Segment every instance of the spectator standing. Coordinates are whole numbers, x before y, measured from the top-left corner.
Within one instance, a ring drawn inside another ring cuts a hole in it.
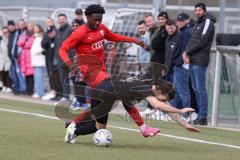
[[[44,50],[41,46],[41,42],[43,38],[43,28],[39,25],[38,24],[34,26],[34,37],[35,37],[30,51],[31,55],[31,64],[34,69],[34,90],[35,92],[32,97],[35,98],[40,98],[44,96],[45,92],[44,82],[45,64],[45,55],[42,54]]]
[[[150,14],[145,16],[145,19],[146,25],[149,29],[150,37],[150,51],[152,55],[151,59],[151,63],[152,62],[156,64],[153,64],[152,71],[153,79],[156,79],[161,78],[162,73],[159,73],[158,64],[157,66],[158,63],[163,64],[164,64],[165,46],[165,42],[167,35],[167,33],[165,27],[166,22],[168,19],[168,13],[163,11],[164,12],[160,12],[158,16],[158,22],[160,23],[155,22],[153,15]],[[141,111],[141,115],[145,115],[155,113],[156,113],[157,120],[159,116],[159,112],[153,109],[153,107],[149,104],[148,103],[148,108],[142,112]]]
[[[60,81],[60,77],[59,72],[55,72],[53,71],[57,68],[56,67],[54,64],[54,60],[55,44],[54,44],[56,33],[56,29],[54,24],[53,19],[52,19],[48,17],[45,22],[46,28],[47,28],[45,34],[44,32],[43,38],[41,42],[41,47],[44,49],[43,53],[45,56],[45,60],[47,72],[47,74],[49,78],[49,84],[50,90],[47,94],[42,97],[43,100],[55,100],[57,101],[61,99],[61,96],[57,94],[56,90],[57,92],[58,90],[61,94],[62,92],[62,87]]]
[[[183,51],[184,51],[189,40],[191,36],[192,32],[192,28],[189,25],[188,26],[190,17],[185,13],[180,13],[177,18],[177,23],[179,30],[181,33],[181,50],[180,57],[178,60],[177,64],[174,68],[174,70],[173,81],[176,88],[176,92],[175,97],[172,101],[171,99],[171,104],[175,107],[182,109],[182,107],[192,106],[191,105],[190,87],[189,84],[190,77],[189,70],[189,64],[184,64],[182,57]]]
[[[86,101],[86,97],[77,95],[77,93],[81,93],[78,90],[78,86],[85,87],[86,85],[86,83],[85,83],[79,79],[78,75],[74,75],[72,79],[73,80],[74,88],[75,97],[76,99],[74,100],[70,106],[70,109],[75,110],[81,109],[84,110],[88,109],[90,106],[87,105]],[[72,23],[72,27],[73,31],[77,29],[83,24],[81,20],[78,19],[74,19]],[[77,63],[76,49],[72,49],[71,51],[70,49],[70,58],[73,59],[74,62]]]
[[[178,30],[177,26],[174,20],[168,20],[165,26],[166,26],[166,30],[168,34],[168,35],[166,39],[165,46],[165,65],[168,66],[169,70],[166,76],[169,81],[173,83],[173,74],[175,74],[174,70],[173,72],[174,67],[178,66],[181,62],[182,58],[180,55],[181,55],[181,45],[182,41],[181,38],[181,34]]]
[[[210,56],[210,52],[212,43],[214,36],[214,30],[215,17],[214,17],[210,15],[206,12],[206,5],[203,3],[197,3],[195,6],[195,15],[196,15],[198,19],[195,26],[194,26],[192,35],[184,52],[183,55],[184,62],[190,64],[189,68],[192,85],[197,99],[198,111],[198,118],[192,122],[195,124],[203,125],[207,125],[208,100],[206,86],[206,73],[209,62]]]
[[[9,77],[9,73],[11,62],[8,56],[8,42],[9,32],[7,27],[3,27],[1,31],[2,35],[0,37],[0,80],[1,80],[3,84],[1,92],[6,92],[8,93],[12,92],[11,85],[11,81]]]
[[[31,95],[33,94],[34,84],[34,80],[33,76],[34,70],[31,63],[31,55],[30,51],[35,37],[34,36],[34,23],[32,22],[30,22],[27,27],[27,29],[20,37],[17,44],[21,49],[20,57],[19,61],[20,67],[21,72],[24,74],[26,81],[26,89],[27,95]]]
[[[75,22],[77,19],[78,21],[79,19],[78,24],[81,25],[85,23],[83,19],[83,13],[82,9],[78,8],[75,10]]]
[[[56,32],[55,45],[54,66],[55,64],[58,68],[60,77],[60,81],[63,87],[61,95],[63,97],[62,100],[70,98],[69,97],[70,91],[68,73],[69,73],[69,69],[68,68],[63,62],[59,55],[59,50],[61,46],[65,39],[67,39],[72,32],[72,29],[70,25],[68,24],[67,17],[65,14],[62,13],[58,15],[58,22],[60,26],[57,30]]]
[[[167,35],[166,28],[165,30],[165,25],[168,19],[168,15],[167,12],[160,12],[158,16],[158,20],[160,27],[152,34],[151,39],[151,46],[153,50],[153,54],[151,60],[153,62],[164,64],[165,46],[165,42]],[[150,33],[151,35],[151,30]]]
[[[47,19],[45,21],[46,30],[52,27],[55,27],[53,19],[51,17],[47,17]]]
[[[10,74],[9,74],[12,81],[12,85],[13,93],[16,94],[25,94],[26,90],[26,86],[25,77],[20,70],[19,61],[19,56],[21,52],[21,48],[18,47],[17,44],[18,41],[20,36],[23,34],[26,29],[25,21],[22,19],[21,18],[18,22],[18,28],[17,30],[15,24],[13,20],[8,21],[8,29],[10,33],[9,37],[8,46],[8,55],[11,61]]]
[[[140,64],[140,67],[142,63],[149,63],[150,61],[151,55],[149,51],[148,51],[150,44],[150,35],[148,31],[147,32],[147,27],[144,20],[141,21],[140,20],[137,27],[139,35],[139,39],[144,42],[147,46],[146,48],[138,47],[138,56]],[[142,66],[141,68],[143,68]]]
[[[155,20],[153,15],[151,14],[147,14],[145,17],[145,23],[148,29],[149,34],[150,38],[150,48],[151,58],[151,62],[155,62],[154,58],[153,60],[153,55],[156,54],[154,49],[153,48],[152,44],[154,43],[152,43],[154,40],[154,36],[155,38],[158,33],[160,29],[159,25]],[[146,109],[140,113],[142,116],[150,114],[153,114],[155,111],[151,105],[149,104],[148,104]],[[155,71],[156,70],[152,71],[155,72]]]

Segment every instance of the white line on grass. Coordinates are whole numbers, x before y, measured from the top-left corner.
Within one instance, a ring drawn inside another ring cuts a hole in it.
[[[189,141],[194,142],[205,144],[208,144],[220,146],[231,148],[240,149],[240,146],[234,145],[225,144],[221,143],[213,142],[197,139],[188,138],[184,137],[177,136],[166,134],[161,134],[163,133],[159,134],[160,135],[166,137],[177,139]],[[54,116],[50,116],[42,114],[27,112],[20,111],[8,109],[0,108],[0,111],[3,111],[8,112],[21,114],[34,116],[48,119],[59,120],[61,120]],[[135,129],[128,128],[115,126],[109,126],[111,125],[107,126],[110,128],[114,128],[117,129],[130,131],[139,132],[139,130]]]

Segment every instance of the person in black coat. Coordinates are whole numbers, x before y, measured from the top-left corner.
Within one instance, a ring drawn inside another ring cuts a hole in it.
[[[149,29],[150,37],[150,51],[152,56],[151,59],[151,63],[154,65],[151,67],[152,71],[151,72],[153,80],[154,79],[160,79],[162,74],[162,73],[159,72],[159,65],[157,64],[164,64],[165,48],[165,42],[167,35],[167,33],[165,27],[166,21],[168,20],[168,16],[167,12],[163,12],[165,11],[161,12],[160,12],[158,16],[158,20],[159,24],[154,21],[154,19],[153,15],[150,14],[145,16],[145,19],[146,25]],[[152,106],[149,104],[148,103],[148,107],[145,111],[141,112],[142,115],[155,113]]]
[[[67,16],[64,14],[62,13],[58,15],[58,22],[60,26],[56,31],[56,35],[54,43],[55,46],[54,63],[58,68],[60,75],[61,85],[62,83],[63,87],[62,93],[60,93],[64,99],[68,99],[69,97],[70,91],[68,73],[69,75],[69,70],[65,63],[62,60],[59,55],[59,51],[62,44],[68,37],[72,32],[72,28],[68,23]]]
[[[8,46],[8,55],[11,61],[10,73],[10,77],[12,81],[12,85],[13,93],[16,94],[26,94],[26,88],[25,79],[23,75],[20,71],[19,60],[20,51],[18,45],[17,47],[17,42],[19,38],[26,29],[25,21],[22,19],[21,18],[18,22],[18,28],[16,28],[15,23],[14,21],[10,20],[8,22],[8,28],[10,33],[9,37]]]
[[[160,25],[160,27],[155,30],[154,33],[151,34],[151,29],[150,32],[151,45],[153,56],[152,54],[151,62],[154,62],[164,64],[165,42],[167,35],[166,28],[165,30],[165,25],[168,19],[168,15],[167,12],[160,12],[158,16],[158,20]]]
[[[45,49],[43,53],[45,55],[46,59],[46,65],[47,73],[49,78],[49,82],[50,90],[44,97],[41,98],[44,100],[52,100],[57,101],[61,99],[63,97],[58,93],[62,93],[62,87],[60,77],[60,73],[58,72],[53,72],[58,69],[56,64],[55,66],[54,63],[55,45],[56,29],[52,20],[51,18],[47,18],[46,22],[47,26],[47,29],[45,33],[44,34],[41,44],[42,48],[44,48]]]
[[[206,73],[210,58],[210,53],[213,40],[214,36],[214,29],[215,17],[214,17],[206,12],[206,5],[203,3],[197,3],[195,6],[195,14],[198,18],[198,21],[197,21],[195,26],[194,26],[192,35],[189,41],[184,53],[183,54],[183,58],[185,62],[190,64],[190,75],[192,84],[195,94],[197,98],[198,112],[198,118],[193,122],[194,124],[207,125],[208,102],[208,99],[206,87]]]
[[[168,20],[165,26],[166,26],[166,30],[168,34],[165,44],[165,59],[164,63],[169,69],[167,76],[166,75],[165,79],[171,82],[173,82],[174,67],[181,65],[181,58],[182,60],[181,54],[182,50],[181,46],[182,40],[181,34],[178,30],[177,26],[174,20]]]

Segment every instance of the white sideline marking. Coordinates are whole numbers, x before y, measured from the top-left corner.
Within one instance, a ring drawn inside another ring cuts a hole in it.
[[[188,138],[184,137],[177,136],[166,134],[159,133],[161,134],[157,134],[165,137],[167,137],[177,139],[189,141],[194,142],[205,144],[208,144],[220,146],[231,148],[240,149],[240,146],[234,145],[225,144],[221,143],[213,142],[197,139]],[[48,119],[56,120],[60,120],[60,119],[54,116],[50,116],[42,114],[27,112],[20,111],[8,109],[0,108],[0,111],[15,113],[21,114],[34,116]],[[139,132],[139,130],[135,129],[127,128],[123,127],[113,126],[109,125],[108,127],[110,128],[114,128],[117,129],[130,131]]]

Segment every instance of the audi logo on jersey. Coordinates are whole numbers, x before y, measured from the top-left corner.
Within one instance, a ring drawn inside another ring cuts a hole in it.
[[[102,41],[99,41],[95,43],[92,45],[92,49],[95,50],[102,48],[103,48],[103,46],[104,40],[100,40]]]

